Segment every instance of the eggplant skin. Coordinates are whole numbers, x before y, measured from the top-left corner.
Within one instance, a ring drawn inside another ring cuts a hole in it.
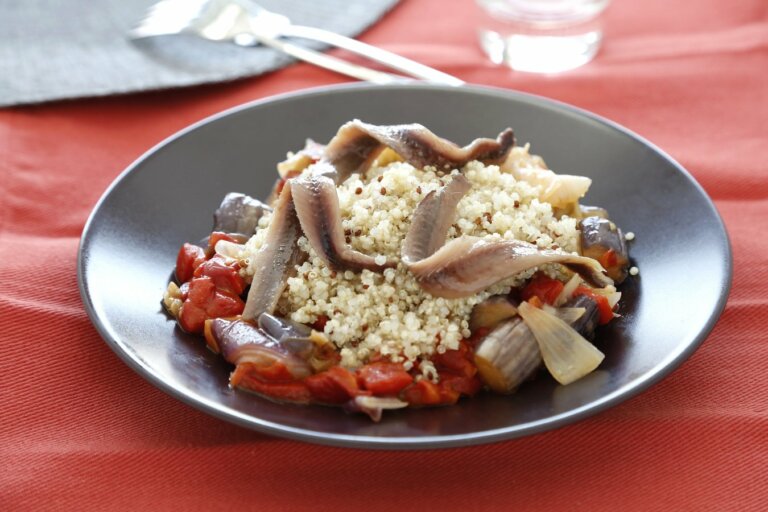
[[[213,231],[219,231],[227,233],[238,233],[249,236],[257,231],[259,219],[266,213],[272,210],[269,206],[254,198],[241,193],[231,192],[226,195],[221,204],[214,214],[214,224]]]
[[[507,394],[513,393],[522,383],[533,375],[542,363],[539,347],[531,331],[518,315],[500,323],[485,337],[475,351],[474,358],[481,380],[496,393]]]
[[[511,302],[507,296],[499,295],[490,297],[481,303],[474,306],[470,316],[469,325],[471,331],[474,332],[481,328],[494,328],[502,321],[515,316],[517,312],[515,305]]]
[[[564,304],[563,307],[576,308],[584,308],[585,312],[575,321],[570,326],[584,337],[590,340],[594,338],[594,334],[599,320],[599,312],[596,300],[586,295],[580,295],[573,297]]]
[[[542,363],[539,346],[530,330],[521,318],[516,315],[511,318],[501,321],[481,342],[475,351],[474,358],[481,380],[496,393],[506,394],[513,393],[523,382],[533,376]],[[597,303],[593,298],[583,295],[572,297],[562,307],[585,308],[584,313],[570,326],[587,339],[592,339],[599,320],[599,313]]]
[[[612,278],[617,284],[622,282],[627,276],[627,270],[629,266],[629,257],[624,235],[620,229],[611,220],[595,216],[591,216],[583,219],[579,222],[581,251],[582,255],[599,261],[604,267],[608,276]],[[615,258],[607,258],[608,252],[612,251]]]

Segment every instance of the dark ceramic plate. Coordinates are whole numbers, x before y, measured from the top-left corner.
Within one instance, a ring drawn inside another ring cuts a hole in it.
[[[586,112],[542,98],[500,90],[470,87],[356,85],[326,88],[275,97],[239,107],[202,121],[161,143],[128,168],[105,193],[87,223],[80,246],[78,275],[82,297],[91,319],[111,348],[132,368],[162,390],[217,417],[270,434],[326,444],[375,448],[428,448],[476,444],[518,437],[569,424],[627,399],[663,378],[688,357],[710,332],[724,306],[731,279],[731,254],[724,226],[708,196],[686,171],[661,151],[629,131]],[[379,424],[334,408],[278,404],[226,387],[230,366],[206,349],[201,339],[181,332],[162,310],[160,300],[172,272],[178,247],[185,241],[196,241],[209,233],[213,211],[227,191],[239,191],[264,199],[275,180],[275,165],[290,150],[301,147],[307,137],[326,142],[345,121],[355,118],[378,124],[420,122],[442,136],[463,145],[477,136],[493,136],[508,125],[558,172],[588,175],[594,181],[585,203],[605,206],[619,226],[636,234],[630,253],[641,274],[624,282],[620,319],[601,331],[597,345],[607,356],[598,371],[564,388],[549,378],[538,378],[511,396],[483,395],[451,407],[388,412]]]

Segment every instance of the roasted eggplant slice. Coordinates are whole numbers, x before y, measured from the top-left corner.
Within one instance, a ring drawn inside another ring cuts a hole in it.
[[[481,378],[484,383],[494,391],[505,394],[513,393],[520,384],[530,377],[539,367],[542,362],[539,346],[531,331],[518,315],[501,323],[485,337],[475,351],[474,360]]]
[[[253,324],[243,320],[230,320],[218,318],[213,320],[210,325],[210,331],[225,360],[237,366],[248,363],[258,368],[266,369],[272,367],[277,363],[282,363],[293,378],[298,380],[312,374],[313,370],[306,356],[296,352],[295,348],[279,342]]]
[[[259,327],[266,333],[289,351],[299,356],[308,362],[315,372],[326,370],[337,362],[337,353],[334,345],[324,334],[316,331],[306,325],[266,313],[263,313],[259,318]]]
[[[592,298],[586,295],[579,295],[572,298],[564,304],[563,308],[584,308],[585,312],[580,317],[570,324],[572,328],[587,339],[592,339],[599,320],[599,312],[597,302]]]
[[[502,321],[509,319],[517,314],[517,310],[507,296],[499,295],[490,297],[479,304],[475,305],[470,316],[469,325],[470,330],[474,332],[482,328],[493,328]]]
[[[582,255],[599,261],[605,269],[608,276],[612,278],[617,284],[622,282],[626,278],[629,261],[627,249],[623,233],[613,222],[607,219],[595,216],[583,218],[579,223],[581,250]]]
[[[237,233],[249,236],[256,231],[259,221],[264,214],[272,210],[269,206],[254,198],[244,194],[232,192],[226,195],[221,204],[214,214],[214,224],[213,231],[219,231],[227,233]]]

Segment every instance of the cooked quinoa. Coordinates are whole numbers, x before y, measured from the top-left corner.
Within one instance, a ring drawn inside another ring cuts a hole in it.
[[[315,253],[305,237],[300,237],[298,247],[308,255],[306,261],[296,267],[295,276],[290,278],[278,304],[277,312],[298,322],[312,324],[322,316],[327,317],[324,332],[340,350],[342,365],[351,368],[359,367],[376,354],[381,354],[411,369],[417,361],[422,375],[435,381],[437,373],[428,358],[435,353],[458,348],[460,339],[470,336],[468,320],[473,306],[492,295],[507,293],[535,273],[533,269],[501,282],[473,296],[456,299],[436,298],[423,290],[402,263],[380,274],[365,270],[360,273],[331,271]],[[448,183],[450,174],[463,173],[473,186],[458,204],[456,220],[448,233],[448,240],[464,235],[484,236],[528,241],[541,247],[576,252],[578,242],[577,220],[566,216],[556,217],[550,204],[540,201],[541,188],[515,178],[495,165],[485,165],[476,161],[447,174],[430,167],[417,169],[407,163],[396,161],[369,169],[365,176],[354,174],[337,188],[347,243],[354,249],[377,257],[379,263],[389,260],[399,261],[401,248],[415,209],[424,196]],[[508,161],[516,168],[543,167],[542,159],[529,153],[527,147],[515,147]],[[251,261],[264,242],[266,230],[260,229],[246,244],[243,259]],[[248,280],[255,272],[251,264],[241,271]],[[267,227],[271,218],[267,215],[260,220],[260,228]],[[554,274],[559,270],[553,267],[542,269]]]

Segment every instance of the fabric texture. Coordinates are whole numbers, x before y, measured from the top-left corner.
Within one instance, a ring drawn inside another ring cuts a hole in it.
[[[345,80],[335,74],[300,63],[256,78],[212,86],[0,109],[0,447],[0,510],[206,510],[312,511],[388,510],[707,511],[767,510],[768,504],[768,303],[763,278],[767,279],[768,159],[768,4],[763,0],[614,1],[606,13],[606,43],[595,61],[580,69],[557,76],[529,75],[495,67],[485,60],[474,38],[480,14],[473,1],[405,0],[361,39],[420,61],[471,82],[531,92],[585,108],[624,125],[654,142],[682,163],[712,197],[728,228],[734,255],[733,287],[725,311],[707,340],[678,370],[639,396],[576,424],[530,437],[482,446],[431,451],[387,452],[325,447],[273,438],[229,424],[191,408],[150,385],[113,354],[90,323],[80,301],[75,273],[77,244],[87,216],[109,183],[142,152],[190,123],[234,105],[273,94]]]
[[[291,57],[266,47],[241,47],[231,44],[211,42],[192,36],[162,36],[132,41],[125,34],[143,18],[147,10],[156,0],[101,0],[97,2],[65,2],[54,0],[26,0],[22,2],[7,2],[0,17],[0,106],[31,103],[67,98],[105,95],[231,80],[274,70],[293,62]],[[288,16],[295,23],[326,29],[351,37],[355,36],[373,23],[391,8],[398,0],[322,0],[258,0],[262,7]],[[296,42],[317,49],[324,48],[321,44],[300,40]],[[177,5],[196,5],[199,0],[177,1]]]

